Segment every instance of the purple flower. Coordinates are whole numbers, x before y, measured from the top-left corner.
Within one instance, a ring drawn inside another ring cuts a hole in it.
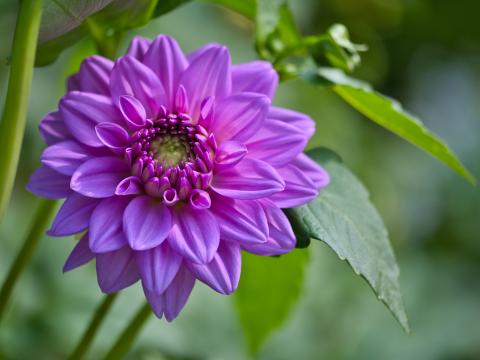
[[[216,44],[207,45],[185,56],[173,38],[162,35],[151,41],[137,37],[132,42],[126,55],[113,62],[99,56],[92,56],[83,62],[78,73],[69,78],[67,94],[60,101],[58,111],[47,114],[40,124],[40,131],[48,146],[42,154],[42,166],[32,175],[28,188],[33,193],[49,198],[66,198],[49,231],[51,236],[64,236],[85,232],[66,262],[64,271],[69,271],[95,258],[99,287],[106,293],[116,292],[141,280],[145,294],[156,315],[170,321],[177,316],[187,301],[196,279],[223,294],[231,294],[238,285],[241,268],[241,250],[264,256],[284,254],[292,250],[296,241],[290,225],[281,208],[295,207],[310,201],[329,180],[328,174],[301,152],[314,131],[314,122],[304,114],[270,106],[279,78],[269,63],[260,61],[232,66],[228,49]]]

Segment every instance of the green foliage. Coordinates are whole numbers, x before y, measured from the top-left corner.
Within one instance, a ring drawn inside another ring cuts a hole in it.
[[[288,215],[299,226],[303,226],[303,233],[308,233],[310,237],[325,242],[342,260],[346,260],[357,274],[365,278],[382,302],[384,302],[407,332],[409,331],[408,321],[405,312],[398,280],[399,270],[388,237],[387,231],[379,214],[369,199],[369,194],[361,183],[341,162],[338,156],[329,150],[323,149],[314,149],[308,153],[312,158],[327,170],[331,178],[331,182],[328,187],[323,190],[317,198],[308,204],[295,209],[289,210]]]
[[[247,18],[252,20],[255,18],[256,10],[256,0],[241,0],[243,1],[235,0],[200,0],[209,3],[220,5],[241,14]]]
[[[98,49],[105,56],[113,57],[124,32],[127,30],[145,25],[153,18],[160,16],[189,1],[189,0],[100,0],[92,1],[64,0],[51,0],[46,2],[45,8],[49,15],[44,17],[42,24],[36,59],[36,66],[47,65],[54,61],[64,49],[74,44],[89,34],[94,39]]]
[[[295,250],[289,254],[278,257],[261,257],[243,252],[242,261],[242,276],[239,287],[234,296],[237,309],[248,346],[252,353],[256,353],[270,334],[284,323],[292,307],[300,297],[305,269],[309,258],[307,250]]]

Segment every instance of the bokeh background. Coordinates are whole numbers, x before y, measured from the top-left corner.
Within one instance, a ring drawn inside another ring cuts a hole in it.
[[[326,146],[335,150],[366,184],[388,227],[401,269],[401,283],[412,330],[412,335],[406,335],[364,282],[325,245],[315,241],[310,247],[311,258],[301,299],[290,314],[284,326],[270,337],[258,355],[262,359],[480,359],[480,192],[435,160],[360,116],[327,90],[321,90],[299,81],[280,84],[275,103],[307,113],[317,122],[317,133],[309,146]],[[473,0],[304,0],[290,2],[304,35],[322,32],[335,21],[347,25],[355,42],[368,44],[370,50],[363,55],[363,63],[355,75],[371,82],[382,92],[398,99],[412,112],[420,116],[429,128],[444,138],[476,176],[480,177],[480,28],[478,21],[480,2]],[[8,359],[64,359],[77,341],[102,297],[96,283],[93,264],[64,275],[60,270],[74,243],[72,238],[44,238],[41,243],[31,266],[18,283],[7,315],[0,327],[0,355]],[[232,298],[216,294],[203,285],[197,285],[185,309],[173,324],[151,318],[129,355],[132,359],[249,359]],[[2,281],[25,236],[37,199],[24,190],[29,175],[39,163],[39,154],[43,147],[36,128],[42,115],[54,108],[63,91],[66,76],[76,70],[81,59],[93,51],[91,42],[83,41],[65,52],[53,65],[35,70],[28,121],[14,195],[6,218],[0,227],[0,277]],[[252,24],[239,15],[209,4],[194,1],[127,35],[123,48],[135,33],[150,37],[163,33],[174,36],[186,52],[213,40],[231,48],[234,62],[250,61],[256,56],[252,46]],[[99,358],[126,324],[144,296],[137,285],[122,292],[89,355],[90,360]],[[9,55],[16,15],[17,1],[0,0],[0,59]],[[4,100],[8,68],[3,59],[0,68],[0,105]]]

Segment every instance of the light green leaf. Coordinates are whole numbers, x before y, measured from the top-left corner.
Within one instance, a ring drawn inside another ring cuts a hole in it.
[[[220,5],[227,8],[231,10],[239,13],[251,20],[255,20],[256,8],[256,0],[245,0],[241,1],[237,0],[201,0],[208,3]]]
[[[326,242],[342,260],[346,260],[357,274],[365,278],[379,298],[390,310],[405,330],[409,333],[409,326],[403,303],[398,279],[399,271],[394,254],[389,241],[387,231],[379,214],[370,201],[368,192],[361,183],[341,162],[338,156],[329,150],[323,149],[314,149],[308,153],[312,158],[327,170],[331,178],[331,183],[325,189],[320,192],[319,196],[308,204],[297,208],[288,210],[288,216],[303,227],[303,231],[311,235],[309,237]]]
[[[279,257],[264,257],[243,253],[242,260],[242,274],[239,287],[234,296],[236,306],[249,350],[255,354],[271,333],[285,322],[293,306],[299,299],[303,285],[304,273],[309,258],[307,250],[295,250],[290,253]]]
[[[321,68],[313,70],[308,64],[303,72],[299,73],[301,77],[312,83],[331,86],[333,91],[349,104],[369,119],[413,144],[441,161],[475,186],[476,179],[465,167],[444,141],[427,129],[421,121],[403,109],[400,103],[373,90],[368,84],[347,76],[339,69]]]

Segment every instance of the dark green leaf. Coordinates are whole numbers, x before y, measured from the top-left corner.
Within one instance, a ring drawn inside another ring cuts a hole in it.
[[[108,55],[113,56],[117,45],[124,31],[145,25],[153,17],[160,16],[189,1],[190,0],[117,0],[89,1],[69,0],[65,1],[57,0],[50,2],[56,5],[52,7],[52,16],[55,15],[57,19],[52,23],[50,19],[45,19],[45,36],[39,43],[36,59],[36,66],[46,65],[54,61],[64,49],[74,44],[89,34],[93,36],[99,48]]]
[[[364,115],[369,119],[406,140],[440,160],[471,183],[475,185],[476,181],[472,174],[467,170],[453,152],[444,141],[427,129],[421,121],[414,116],[405,111],[398,102],[383,95],[375,91],[367,84],[358,80],[346,76],[341,70],[328,68],[320,68],[313,70],[304,70],[300,76],[308,81],[316,84],[332,86],[333,91],[349,104]]]
[[[249,349],[252,353],[256,353],[269,335],[283,324],[292,308],[299,298],[302,290],[305,267],[308,262],[308,250],[295,250],[291,253],[278,257],[264,257],[243,253],[242,260],[242,275],[239,287],[234,296],[236,306]]]
[[[382,302],[384,302],[407,332],[409,328],[398,281],[399,271],[394,254],[389,241],[387,231],[379,214],[370,201],[368,192],[361,183],[341,162],[338,156],[329,150],[323,149],[316,149],[309,152],[309,156],[326,169],[331,176],[331,183],[322,191],[318,197],[308,204],[289,211],[290,218],[303,227],[303,231],[311,235],[309,237],[326,242],[342,260],[346,260],[357,274],[365,278]]]

